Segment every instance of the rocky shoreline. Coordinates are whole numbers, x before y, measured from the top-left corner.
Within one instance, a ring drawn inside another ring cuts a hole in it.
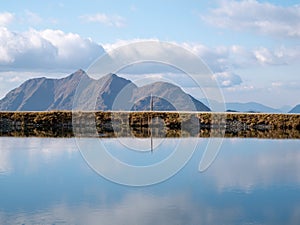
[[[267,138],[300,138],[300,114],[277,114],[255,113],[220,113],[198,112],[161,112],[157,111],[151,112],[106,112],[101,111],[95,112],[47,111],[49,112],[0,112],[0,136],[41,137],[71,137],[75,136],[92,137],[142,137],[146,138],[151,136],[155,138],[172,137],[221,137],[219,136],[232,137]]]

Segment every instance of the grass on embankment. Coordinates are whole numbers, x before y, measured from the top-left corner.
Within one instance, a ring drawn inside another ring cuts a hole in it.
[[[138,136],[141,128],[147,128],[151,125],[155,126],[162,122],[164,127],[168,130],[167,136],[174,133],[183,135],[184,132],[189,133],[193,136],[208,133],[203,129],[216,129],[226,127],[226,136],[230,137],[236,135],[248,137],[258,137],[266,135],[267,138],[286,138],[292,135],[292,138],[300,138],[300,114],[278,114],[256,113],[231,113],[185,112],[105,112],[101,111],[95,112],[79,112],[73,113],[70,111],[51,111],[47,112],[0,112],[0,134],[22,131],[21,132],[25,131],[31,135],[39,136],[38,133],[42,133],[46,137],[48,132],[51,135],[60,135],[64,132],[68,132],[72,137],[72,126],[78,124],[88,127],[95,124],[99,133],[110,132],[113,137],[117,129],[123,130],[124,135],[128,132],[122,128],[127,124],[130,128],[134,128]],[[262,132],[268,130],[269,134]],[[202,130],[194,129],[198,127]]]

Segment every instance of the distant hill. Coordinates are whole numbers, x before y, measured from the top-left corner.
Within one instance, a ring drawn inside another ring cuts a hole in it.
[[[289,105],[285,105],[277,109],[278,110],[284,113],[288,113],[293,107]]]
[[[290,113],[300,113],[300,104],[297,105],[288,112]]]
[[[83,97],[80,109],[113,110],[111,109],[124,110],[150,110],[150,99],[152,94],[153,110],[161,110],[166,111],[175,110],[186,110],[211,111],[206,105],[187,94],[179,87],[170,83],[162,82],[158,82],[140,87],[138,87],[129,80],[125,79],[114,74],[109,74],[97,80],[91,79],[83,70],[79,70],[64,78],[60,79],[37,78],[25,81],[22,85],[8,93],[0,102],[0,111],[37,111],[60,110],[72,110],[75,93],[79,84],[84,84],[80,92]],[[96,105],[91,105],[90,97],[96,97]],[[118,102],[122,103],[114,107],[115,99],[121,97]],[[188,102],[194,103],[192,108]],[[93,95],[97,92],[97,96]]]
[[[279,109],[277,109],[255,102],[242,103],[236,102],[229,102],[224,104],[227,112],[260,112],[271,113],[275,113],[288,112],[286,111],[282,111]],[[216,108],[219,104],[220,105],[222,104],[214,100],[210,100],[210,101]],[[209,103],[207,99],[200,99],[200,101],[209,106]]]
[[[249,102],[247,103],[226,103],[226,109],[229,110],[243,112],[257,112],[274,113],[280,113],[281,111],[277,109],[269,107],[259,103],[253,102]]]

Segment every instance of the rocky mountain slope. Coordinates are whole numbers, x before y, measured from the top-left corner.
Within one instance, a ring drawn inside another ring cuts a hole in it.
[[[60,110],[72,110],[73,107],[83,110],[133,110],[138,111],[150,109],[150,100],[152,98],[153,110],[164,111],[172,111],[176,110],[185,111],[209,111],[210,109],[202,103],[186,93],[179,87],[170,83],[162,82],[158,82],[140,87],[138,87],[129,80],[125,79],[114,74],[109,74],[97,80],[92,79],[83,70],[79,70],[64,78],[60,79],[37,78],[28,80],[17,88],[9,92],[0,102],[0,111],[37,111]],[[77,106],[73,104],[75,98]]]
[[[297,105],[288,112],[290,113],[300,113],[300,104]]]

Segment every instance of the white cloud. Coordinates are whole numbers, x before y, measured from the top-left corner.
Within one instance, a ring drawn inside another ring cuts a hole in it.
[[[104,13],[96,13],[98,14],[88,15],[84,15],[80,17],[83,21],[88,22],[94,22],[103,24],[107,26],[118,27],[124,27],[125,25],[125,18],[122,17],[122,16],[114,14],[115,15],[108,15]]]
[[[23,27],[33,27],[39,25],[56,24],[58,23],[58,20],[53,18],[43,18],[42,16],[35,12],[28,10],[24,10],[24,11],[17,14],[12,13],[10,12],[6,12],[0,13],[0,27],[9,27],[9,26],[13,21],[14,25],[17,24]]]
[[[41,69],[45,70],[49,69],[62,70],[72,70],[80,68],[85,68],[98,57],[104,53],[103,48],[92,40],[80,37],[78,34],[70,33],[66,33],[60,30],[51,30],[49,29],[40,31],[33,29],[31,29],[25,32],[13,32],[6,28],[0,26],[0,65],[3,70],[16,69]]]
[[[213,73],[220,73],[217,78],[220,78],[222,72],[223,74],[223,78],[225,73],[227,73],[227,81],[223,80],[223,87],[228,87],[233,84],[236,85],[241,78],[237,74],[233,74],[228,71],[235,67],[240,67],[247,64],[248,58],[252,57],[254,60],[254,57],[251,52],[248,51],[242,47],[238,46],[233,46],[229,47],[221,46],[213,48],[210,48],[204,45],[195,43],[181,43],[171,42],[174,44],[182,47],[198,56],[206,63]],[[108,53],[122,46],[139,42],[156,41],[160,41],[152,38],[153,39],[142,39],[122,40],[118,40],[117,42],[110,44],[108,43],[103,45],[104,48]],[[172,73],[176,73],[175,69],[164,67],[160,67],[149,64],[138,67],[139,66],[134,67],[141,73],[163,73],[165,74],[169,72]],[[227,85],[224,84],[228,81]],[[234,79],[232,81],[229,79]],[[177,69],[177,73],[179,72]],[[231,76],[228,74],[232,74]],[[191,86],[190,84],[187,86]]]
[[[43,22],[43,19],[36,13],[32,12],[28,10],[26,10],[25,13],[24,22],[30,24],[35,24],[33,25],[39,24]]]
[[[251,92],[260,90],[262,88],[254,87],[254,85],[244,84],[243,85],[228,87],[226,90],[230,92],[236,93],[237,92],[241,93],[244,92],[249,92],[247,93]]]
[[[258,63],[264,65],[286,65],[296,63],[298,63],[300,59],[300,47],[296,46],[292,48],[287,48],[283,46],[282,47],[274,49],[269,49],[264,47],[260,47],[252,50],[253,55]]]
[[[214,73],[224,72],[230,70],[230,71],[235,69],[244,68],[263,65],[285,65],[294,63],[298,63],[300,59],[300,47],[289,47],[281,46],[277,48],[271,49],[264,47],[259,47],[247,48],[239,45],[223,46],[209,47],[202,44],[196,43],[189,43],[185,42],[181,43],[173,42],[174,45],[180,46],[192,52],[201,58],[208,66]],[[123,40],[119,40],[114,43],[109,43],[103,44],[104,49],[109,52],[116,48],[137,42],[148,41],[160,41],[157,39],[152,39],[141,39]]]
[[[79,68],[86,68],[99,56],[104,52],[101,46],[89,39],[83,38],[77,34],[71,33],[66,33],[60,30],[52,30],[48,29],[39,31],[34,29],[31,29],[25,32],[11,32],[8,28],[0,27],[0,65],[2,70],[21,70],[30,71],[38,69],[46,72],[54,69],[61,72],[64,71],[72,72]],[[220,82],[221,86],[228,89],[237,90],[238,87],[244,85],[241,78],[234,71],[237,69],[244,69],[267,65],[282,65],[297,64],[300,59],[300,47],[294,47],[294,48],[282,46],[278,48],[274,49],[263,47],[247,48],[238,45],[210,47],[197,43],[173,43],[179,46],[181,46],[199,56],[209,67],[215,75],[215,78]],[[165,66],[154,66],[150,64],[146,64],[135,68],[140,74],[155,73],[159,74],[176,73],[176,71],[169,69]],[[109,43],[102,45],[108,53],[115,48],[137,42],[146,41],[160,41],[156,39],[134,39],[130,40],[120,40],[114,43]]]
[[[264,47],[245,48],[245,47],[237,45],[227,46],[219,46],[212,48],[199,44],[184,43],[180,45],[190,50],[197,55],[203,59],[208,65],[213,72],[223,72],[228,70],[232,70],[242,68],[247,68],[255,66],[266,65],[283,65],[298,64],[300,57],[300,46],[288,47],[282,46],[272,49]]]
[[[267,35],[286,37],[300,37],[300,5],[288,6],[290,7],[277,6],[270,3],[266,3],[259,2],[255,0],[233,1],[226,1],[222,0],[218,8],[212,9],[209,14],[202,17],[205,21],[218,27],[225,28],[240,30],[248,30]]]
[[[287,64],[290,58],[291,58],[290,56],[291,50],[280,50],[282,51],[274,50],[272,51],[264,47],[261,47],[254,50],[253,49],[253,54],[258,63],[262,64],[275,65],[280,65]],[[300,53],[299,55],[298,58],[300,55]]]
[[[272,88],[291,90],[292,89],[296,90],[300,90],[300,85],[299,81],[275,81],[271,83]]]
[[[253,54],[253,50],[244,48],[244,47],[236,45],[228,46],[223,46],[209,47],[201,44],[195,43],[182,43],[181,46],[191,51],[202,59],[214,73],[217,73],[244,67],[255,64],[257,60],[255,58]]]
[[[124,40],[117,40],[116,42],[112,43],[103,43],[102,45],[103,47],[106,51],[107,52],[113,51],[115,49],[129,44],[141,42],[146,41],[144,42],[149,41],[159,41],[159,40],[155,38],[144,39],[134,38],[136,39]]]
[[[228,60],[230,52],[228,48],[223,46],[216,47],[214,48],[210,48],[206,46],[201,44],[197,44],[183,43],[182,46],[187,49],[191,51],[202,59],[204,60],[213,72],[220,72],[225,70],[228,66]]]
[[[273,61],[273,57],[274,59],[273,55],[268,49],[264,48],[260,48],[260,49],[254,51],[255,59],[256,57],[257,61],[263,64],[271,64]]]
[[[219,72],[221,73],[216,73],[213,75],[214,79],[216,79],[219,83],[221,87],[230,87],[234,86],[239,85],[242,83],[242,79],[237,75],[233,73],[227,72]]]
[[[214,74],[215,72],[215,77],[220,83],[221,87],[229,87],[241,84],[242,82],[241,78],[236,74],[229,72],[235,67],[240,67],[244,65],[249,64],[249,57],[255,59],[252,53],[243,48],[239,46],[234,46],[228,47],[222,46],[211,48],[201,44],[187,43],[179,43],[173,42],[172,44],[183,47],[185,49],[190,51],[201,58],[207,65]],[[141,73],[139,74],[155,73],[159,74],[163,73],[164,77],[168,77],[167,74],[172,74],[172,77],[175,77],[175,73],[181,73],[181,72],[173,68],[165,66],[160,66],[157,62],[156,64],[152,63],[143,64],[137,65],[132,69],[131,67],[125,71],[128,73]],[[139,42],[156,41],[160,41],[156,39],[134,39],[132,40],[120,40],[112,44],[104,44],[103,46],[108,53],[122,46]],[[189,83],[184,82],[184,87],[190,87],[195,86],[195,83],[187,82]],[[179,54],[178,58],[179,60],[181,56]],[[177,81],[182,79],[176,79]],[[135,52],[131,53],[134,54]]]
[[[0,13],[0,26],[6,26],[10,24],[14,19],[15,15],[14,17],[14,14],[7,12],[2,12],[4,13]]]

